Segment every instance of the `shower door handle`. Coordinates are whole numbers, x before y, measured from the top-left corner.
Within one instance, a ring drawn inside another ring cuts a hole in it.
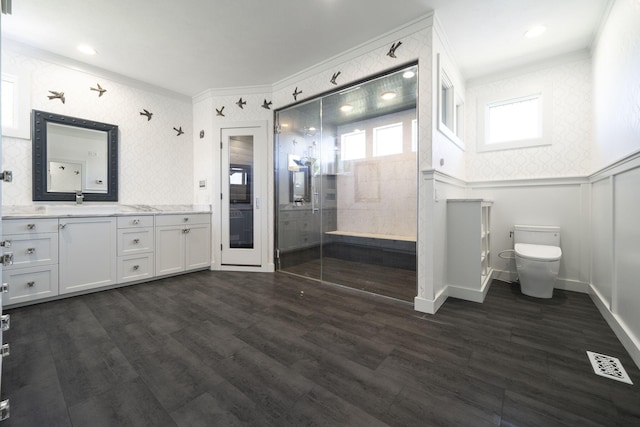
[[[312,195],[311,199],[312,205],[312,213],[314,214],[318,212],[319,212],[318,203],[318,198],[319,194],[318,192],[314,192]]]

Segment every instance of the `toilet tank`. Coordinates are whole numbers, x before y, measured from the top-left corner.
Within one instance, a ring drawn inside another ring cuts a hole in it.
[[[554,246],[560,246],[560,227],[554,226],[542,226],[520,225],[514,225],[514,244],[519,243],[523,243],[543,245]]]

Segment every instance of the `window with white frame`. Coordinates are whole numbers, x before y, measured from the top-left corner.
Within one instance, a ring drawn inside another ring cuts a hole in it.
[[[539,146],[550,144],[551,89],[547,88],[524,88],[516,92],[512,92],[503,96],[483,97],[478,103],[478,152]]]
[[[465,149],[464,140],[464,100],[461,91],[456,87],[444,68],[440,54],[438,54],[438,81],[439,85],[438,102],[438,130],[452,142],[460,148]]]
[[[403,153],[403,124],[402,122],[389,125],[373,128],[373,156],[376,157],[399,154]]]
[[[358,130],[353,132],[347,133],[341,135],[341,160],[345,161],[352,160],[362,159],[366,157],[366,132]]]
[[[26,74],[21,75],[6,73],[2,73],[0,90],[2,114],[2,135],[11,137],[30,139],[30,89],[28,85],[29,81]]]

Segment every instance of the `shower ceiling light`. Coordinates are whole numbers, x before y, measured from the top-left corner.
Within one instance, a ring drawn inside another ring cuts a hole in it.
[[[402,76],[406,79],[413,78],[415,76],[415,72],[412,70],[407,70],[409,71],[405,71]]]
[[[340,110],[343,112],[348,112],[352,110],[353,110],[354,107],[352,105],[348,104],[343,104],[345,105],[340,106]]]
[[[385,100],[390,100],[396,97],[397,96],[396,92],[391,91],[387,91],[387,92],[382,93],[381,98]]]

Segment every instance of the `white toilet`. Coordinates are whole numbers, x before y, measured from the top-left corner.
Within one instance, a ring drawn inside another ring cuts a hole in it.
[[[516,261],[516,266],[522,293],[529,296],[540,298],[552,298],[554,285],[558,275],[562,252],[560,246],[560,228],[555,226],[536,226],[514,225],[514,246]]]

